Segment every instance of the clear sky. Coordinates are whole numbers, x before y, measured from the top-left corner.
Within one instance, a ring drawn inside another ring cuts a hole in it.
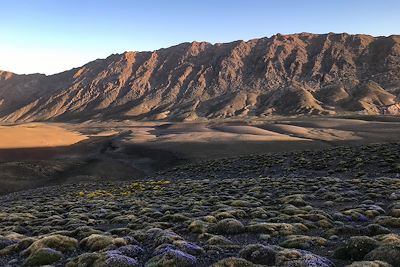
[[[303,32],[323,33],[332,32],[364,33],[374,35],[383,35],[400,34],[400,0],[240,0],[58,0],[0,0],[0,69],[21,73],[32,73],[37,72],[50,74],[77,67],[97,58],[104,58],[111,54],[134,50],[139,51],[156,49],[188,41],[226,42],[241,39],[246,40],[259,37],[270,36],[277,33],[285,34]]]

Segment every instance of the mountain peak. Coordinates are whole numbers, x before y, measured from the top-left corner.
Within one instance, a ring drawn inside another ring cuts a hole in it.
[[[226,43],[190,42],[149,52],[139,52],[131,51],[90,62],[84,66],[50,76],[36,75],[17,75],[7,72],[0,72],[0,118],[4,121],[61,120],[100,118],[183,120],[201,118],[222,118],[231,117],[306,114],[334,114],[348,111],[375,114],[390,112],[396,115],[398,106],[400,91],[400,37],[395,35],[387,37],[375,37],[367,35],[353,35],[345,33],[331,33],[323,34],[300,33],[288,35],[278,34],[271,37]]]
[[[7,80],[13,77],[14,73],[6,71],[4,71],[0,70],[0,81],[3,80]]]

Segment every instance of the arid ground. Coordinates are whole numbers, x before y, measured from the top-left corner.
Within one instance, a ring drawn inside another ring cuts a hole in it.
[[[89,122],[76,124],[40,123],[17,125],[5,125],[0,128],[0,253],[0,266],[39,266],[44,265],[76,267],[85,266],[213,266],[217,267],[230,266],[322,266],[381,267],[400,266],[400,121],[395,117],[353,117],[344,118],[299,117],[283,119],[243,121],[228,120],[201,122],[135,122],[127,121]]]
[[[400,123],[395,117],[385,117],[351,118],[320,118],[305,117],[268,120],[242,121],[228,120],[201,122],[138,122],[126,121],[90,122],[75,124],[51,123],[34,123],[14,125],[4,125],[0,127],[0,194],[3,193],[49,185],[80,181],[123,180],[137,179],[152,176],[155,172],[168,169],[177,165],[248,154],[272,153],[301,150],[316,150],[343,145],[357,145],[361,144],[399,141]]]

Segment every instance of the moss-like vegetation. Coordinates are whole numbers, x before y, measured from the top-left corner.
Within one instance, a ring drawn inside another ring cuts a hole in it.
[[[253,155],[180,167],[151,180],[90,184],[72,184],[38,189],[1,197],[0,226],[0,266],[34,266],[38,264],[53,264],[70,267],[87,266],[270,266],[362,266],[400,266],[399,232],[400,188],[399,178],[392,170],[393,165],[399,161],[398,144],[385,145],[374,145],[354,148],[337,148],[319,152],[307,151],[274,155]],[[365,175],[355,175],[363,170]],[[348,171],[336,172],[344,168]],[[379,157],[384,154],[388,159]],[[329,174],[327,168],[334,171]]]

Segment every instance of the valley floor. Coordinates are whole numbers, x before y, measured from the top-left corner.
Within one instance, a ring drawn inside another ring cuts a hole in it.
[[[269,120],[217,120],[205,122],[147,122],[117,121],[73,123],[33,123],[18,125],[4,125],[0,127],[0,181],[0,194],[35,188],[45,186],[79,182],[92,182],[130,180],[151,177],[158,171],[170,169],[175,166],[212,159],[218,159],[243,155],[309,150],[315,151],[344,145],[351,146],[364,144],[400,141],[400,120],[395,117],[359,117],[345,118],[323,117],[300,117],[298,118],[277,118]]]
[[[51,147],[7,148],[0,150],[0,242],[0,266],[115,266],[285,266],[395,266],[400,266],[400,144],[399,135],[400,125],[397,121],[365,120],[326,118],[294,119],[278,121],[233,121],[198,123],[149,123],[119,122],[49,125],[83,140],[68,146]],[[44,127],[41,123],[30,127]]]

